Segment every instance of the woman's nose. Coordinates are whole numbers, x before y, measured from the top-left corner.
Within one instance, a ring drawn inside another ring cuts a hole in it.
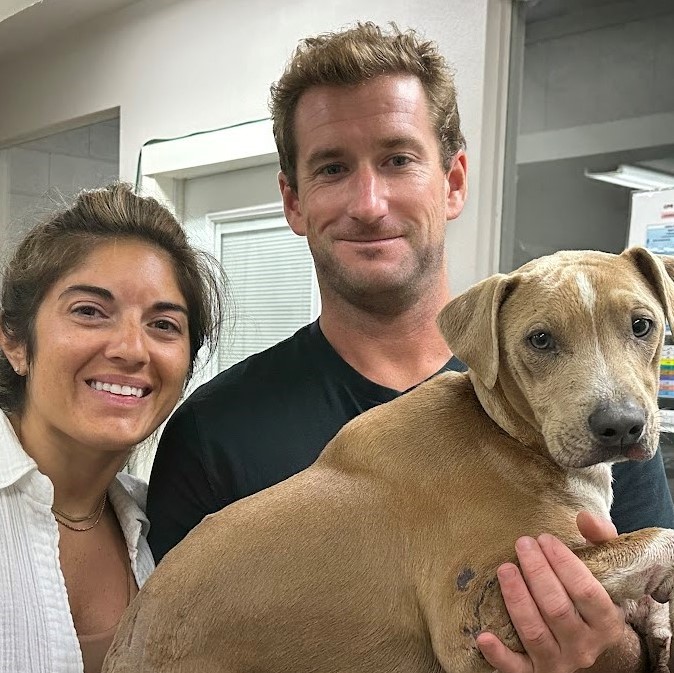
[[[106,356],[112,359],[117,359],[126,361],[133,364],[142,363],[146,363],[149,359],[149,354],[147,346],[147,336],[144,327],[141,323],[134,320],[129,319],[121,322],[113,327],[106,349]]]

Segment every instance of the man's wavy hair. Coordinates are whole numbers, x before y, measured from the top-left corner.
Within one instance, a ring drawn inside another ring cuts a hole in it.
[[[459,150],[465,148],[465,140],[461,130],[453,74],[434,42],[424,40],[413,30],[400,31],[393,22],[388,33],[372,22],[365,22],[340,32],[327,33],[301,41],[280,79],[271,86],[270,110],[273,122],[273,129],[282,171],[293,189],[297,191],[297,145],[295,135],[295,112],[301,96],[310,88],[322,85],[346,86],[358,84],[381,75],[412,75],[419,79],[426,93],[431,120],[439,142],[444,170],[449,170],[452,159]]]

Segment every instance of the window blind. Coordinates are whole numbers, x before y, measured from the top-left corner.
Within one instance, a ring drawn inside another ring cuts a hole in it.
[[[305,238],[297,236],[289,229],[283,217],[275,217],[262,221],[251,221],[249,229],[239,222],[235,230],[229,232],[227,223],[219,225],[221,262],[230,282],[230,289],[234,302],[235,323],[233,333],[221,340],[218,356],[218,371],[222,370],[288,337],[311,320],[312,296],[314,286],[313,263]]]

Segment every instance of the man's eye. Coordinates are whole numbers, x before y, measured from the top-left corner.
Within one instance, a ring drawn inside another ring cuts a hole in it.
[[[321,173],[325,175],[336,175],[340,173],[342,169],[341,165],[335,164],[332,164],[325,166],[321,169]]]
[[[396,155],[398,156],[394,156],[391,160],[391,163],[395,166],[403,166],[407,165],[410,161],[410,158],[404,155]]]

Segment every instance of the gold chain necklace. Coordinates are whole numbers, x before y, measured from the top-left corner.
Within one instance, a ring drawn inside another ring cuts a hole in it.
[[[100,503],[97,507],[89,516],[82,518],[71,518],[68,515],[53,507],[51,508],[58,523],[59,523],[70,530],[77,532],[84,532],[92,529],[99,523],[107,501],[107,490],[103,496]],[[90,525],[84,528],[80,528],[70,525],[66,520],[73,522],[81,522],[92,518],[96,515],[95,521]]]
[[[106,495],[104,492],[104,495],[99,503],[97,503],[91,513],[87,515],[80,517],[74,517],[52,506],[52,512],[72,523],[81,523],[89,520],[93,518],[98,512],[101,506],[101,502]]]

